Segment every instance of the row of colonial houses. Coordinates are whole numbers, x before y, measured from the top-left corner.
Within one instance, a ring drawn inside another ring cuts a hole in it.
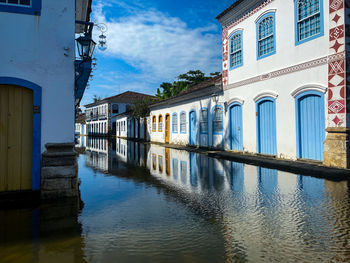
[[[116,137],[145,139],[155,142],[225,149],[245,153],[260,154],[295,160],[300,159],[319,161],[326,165],[346,168],[350,166],[350,137],[349,92],[346,64],[347,52],[350,47],[345,41],[348,20],[346,14],[349,8],[343,0],[331,1],[324,0],[237,0],[217,17],[223,28],[222,45],[222,76],[208,80],[174,97],[156,102],[150,106],[150,116],[142,120],[135,120],[131,114],[125,113],[116,118]]]

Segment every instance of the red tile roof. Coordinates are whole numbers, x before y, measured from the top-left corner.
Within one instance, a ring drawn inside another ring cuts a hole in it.
[[[148,98],[154,98],[154,96],[149,95],[141,93],[131,91],[127,91],[127,92],[122,93],[114,96],[108,97],[91,104],[84,105],[85,107],[89,107],[106,103],[128,103],[133,104],[140,100],[142,100]]]

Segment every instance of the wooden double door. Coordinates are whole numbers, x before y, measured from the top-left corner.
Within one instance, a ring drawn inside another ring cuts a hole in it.
[[[22,87],[9,85],[0,85],[0,192],[8,191],[31,190],[32,188],[32,166],[33,138],[33,92],[30,90]]]

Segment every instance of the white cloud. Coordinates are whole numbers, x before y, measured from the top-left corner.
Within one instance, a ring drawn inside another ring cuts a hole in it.
[[[108,69],[108,73],[99,69],[94,73],[95,77],[92,83],[92,89],[87,90],[84,102],[94,94],[98,93],[112,95],[118,93],[121,87],[124,92],[126,89],[154,94],[160,83],[173,80],[180,74],[192,69],[199,69],[206,73],[221,71],[221,39],[217,25],[213,24],[195,28],[191,28],[181,19],[159,11],[153,8],[142,6],[140,2],[136,1],[131,5],[124,2],[111,0],[107,1],[97,0],[93,8],[93,21],[107,24],[108,29],[107,36],[108,49],[103,52],[97,50],[98,64],[103,63],[104,59],[115,59],[123,61],[135,69],[134,72],[123,72],[117,68]],[[113,8],[118,8],[121,13],[127,14],[122,17],[111,17],[110,13]],[[98,39],[98,33],[96,29],[94,38]]]
[[[132,12],[131,16],[116,18],[106,19],[103,2],[98,2],[93,15],[95,20],[106,23],[108,27],[107,37],[108,41],[108,48],[103,55],[122,59],[132,66],[146,73],[154,75],[158,77],[173,78],[178,74],[190,69],[200,69],[207,72],[212,71],[217,71],[220,63],[220,54],[221,50],[220,43],[221,40],[217,33],[212,32],[217,30],[217,26],[214,25],[192,29],[187,27],[186,23],[175,17],[170,16],[153,9],[143,10],[141,9],[137,12]],[[120,7],[130,10],[130,6],[119,3]]]

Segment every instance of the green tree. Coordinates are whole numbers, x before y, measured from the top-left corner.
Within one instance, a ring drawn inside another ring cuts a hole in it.
[[[143,118],[149,116],[150,112],[150,108],[149,107],[155,100],[155,98],[150,97],[136,102],[133,107],[133,116],[136,118]]]

